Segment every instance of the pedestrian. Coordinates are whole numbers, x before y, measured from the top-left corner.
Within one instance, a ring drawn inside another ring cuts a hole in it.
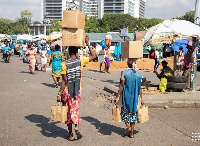
[[[74,140],[72,129],[72,124],[76,126],[75,127],[74,129],[76,133],[78,139],[82,138],[82,136],[79,130],[79,124],[81,121],[79,112],[79,108],[81,97],[81,89],[82,91],[81,82],[82,74],[81,74],[83,66],[93,60],[96,56],[93,51],[92,47],[89,44],[89,38],[87,34],[86,37],[85,41],[91,55],[88,57],[82,57],[79,59],[75,56],[78,52],[78,47],[72,46],[71,45],[68,49],[70,57],[69,60],[63,62],[62,65],[62,84],[59,91],[57,98],[57,101],[61,101],[61,94],[62,96],[62,100],[63,106],[67,105],[68,107],[68,119],[65,123],[67,124],[69,132],[69,140],[72,141]]]
[[[183,47],[181,46],[180,45],[179,50],[177,57],[177,68],[178,72],[182,72],[183,70],[184,64],[184,60]]]
[[[157,73],[159,72],[155,72],[155,73],[160,80],[159,87],[159,88],[161,92],[165,92],[165,91],[167,88],[167,81],[166,76],[172,76],[174,73],[172,69],[168,66],[168,62],[166,61],[162,61],[161,63],[163,67],[163,68],[160,74]]]
[[[22,57],[25,58],[26,57],[27,45],[25,41],[22,46]]]
[[[102,45],[102,49],[99,51],[98,60],[100,64],[100,72],[102,72],[101,68],[103,63],[105,63],[105,50],[104,50],[106,46],[107,45]],[[105,44],[105,41],[102,41],[101,44]],[[106,69],[106,63],[105,65],[105,69],[104,70]]]
[[[159,54],[158,50],[155,50],[155,58],[154,56],[155,63],[154,68],[154,72],[157,72],[157,70],[160,64],[159,59]]]
[[[171,55],[171,49],[169,44],[167,44],[166,47],[166,57],[170,57]]]
[[[115,103],[119,101],[120,95],[122,99],[121,115],[122,121],[125,122],[126,128],[124,135],[127,136],[131,137],[129,138],[134,138],[134,130],[135,122],[137,122],[137,109],[139,108],[138,104],[140,104],[138,99],[140,96],[140,100],[141,104],[144,104],[144,102],[142,98],[142,93],[141,86],[142,78],[142,74],[136,70],[136,59],[130,58],[127,60],[128,68],[122,71],[121,76],[120,82],[120,86],[116,97],[114,100]]]
[[[30,74],[34,75],[35,68],[36,58],[37,53],[36,52],[34,49],[34,47],[32,44],[30,50],[27,50],[26,53],[27,57],[28,55],[29,63],[29,68]]]
[[[4,59],[5,55],[6,52],[11,50],[10,49],[8,42],[5,42],[5,45],[2,49],[3,55],[2,59]],[[10,52],[9,53],[10,55]]]
[[[13,41],[11,44],[12,56],[14,56],[15,43]]]
[[[190,87],[191,83],[190,85],[191,79],[191,67],[192,57],[193,51],[192,42],[188,42],[186,45],[187,51],[184,56],[184,69],[183,76],[187,78],[187,84],[186,89],[190,89]]]
[[[109,48],[110,50],[110,46],[107,46],[105,49],[105,55],[106,53],[105,58],[106,65],[105,72],[106,72],[110,74],[109,68],[110,68],[111,61],[110,60],[111,54]]]
[[[55,50],[56,51],[52,52],[50,63],[49,61],[49,66],[50,66],[52,62],[52,76],[55,83],[55,87],[58,88],[58,83],[61,76],[61,66],[63,59],[63,53],[58,50],[60,50],[60,46],[58,45],[59,44],[55,45]]]
[[[47,62],[47,50],[45,50],[45,46],[42,46],[42,48],[40,52],[41,66],[41,72],[43,68],[45,73],[46,72]]]

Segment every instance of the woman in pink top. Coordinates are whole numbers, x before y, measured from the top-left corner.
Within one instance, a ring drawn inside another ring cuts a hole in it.
[[[35,52],[34,47],[32,44],[30,50],[27,50],[26,52],[26,56],[27,54],[29,61],[30,59],[29,64],[30,75],[31,74],[35,75],[34,74],[36,60],[36,50]]]

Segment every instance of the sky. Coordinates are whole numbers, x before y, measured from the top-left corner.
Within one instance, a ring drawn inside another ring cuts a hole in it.
[[[158,18],[165,19],[176,18],[177,16],[181,16],[185,14],[187,11],[196,9],[195,8],[195,0],[146,0],[145,13],[145,18]],[[27,10],[31,11],[33,15],[32,20],[35,21],[41,21],[41,1],[43,0],[0,0],[0,18],[7,18],[11,20],[15,20],[15,18],[20,17],[20,11]]]

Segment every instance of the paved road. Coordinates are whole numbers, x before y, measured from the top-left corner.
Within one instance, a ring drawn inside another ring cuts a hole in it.
[[[112,70],[112,74],[102,74],[95,71],[87,70],[83,70],[83,80],[82,84],[83,88],[81,105],[80,109],[82,121],[80,125],[80,129],[83,135],[83,139],[72,142],[67,141],[66,137],[68,136],[67,127],[64,123],[54,122],[50,122],[50,106],[56,104],[56,97],[58,89],[53,87],[53,81],[49,71],[46,73],[39,71],[34,75],[30,75],[28,72],[28,64],[23,64],[21,58],[14,56],[9,64],[0,61],[0,117],[1,121],[0,126],[0,145],[5,146],[16,146],[29,145],[33,146],[38,145],[81,145],[85,146],[94,145],[98,146],[129,145],[175,145],[180,146],[187,145],[200,145],[200,142],[192,141],[192,132],[200,133],[200,109],[149,109],[150,120],[143,124],[136,123],[135,132],[135,138],[131,139],[122,136],[124,129],[124,123],[113,123],[111,120],[111,114],[112,104],[107,99],[110,95],[102,90],[104,84],[109,83],[115,85],[119,84],[118,83],[120,72]]]

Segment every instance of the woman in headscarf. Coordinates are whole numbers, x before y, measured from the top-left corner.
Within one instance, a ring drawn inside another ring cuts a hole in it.
[[[29,66],[30,74],[34,75],[35,68],[36,58],[37,53],[36,52],[34,49],[34,47],[32,44],[30,50],[27,50],[26,52],[26,56],[27,54],[29,61],[30,59],[29,64]]]
[[[63,53],[58,50],[60,50],[60,46],[58,45],[59,44],[55,45],[55,51],[52,53],[50,63],[49,61],[49,66],[50,66],[52,62],[52,76],[55,83],[55,87],[58,88],[58,83],[61,76],[61,66],[63,59]]]
[[[122,71],[121,75],[120,84],[120,85],[117,96],[116,97],[113,102],[117,102],[119,99],[121,94],[122,100],[122,104],[121,113],[122,121],[125,122],[126,126],[126,129],[124,134],[125,136],[129,136],[130,138],[134,138],[134,126],[136,121],[137,123],[137,114],[138,104],[139,94],[141,99],[141,104],[144,104],[144,102],[142,99],[142,94],[141,85],[142,77],[141,73],[137,71],[136,59],[130,58],[127,60],[128,68]]]
[[[81,82],[82,74],[81,74],[83,66],[93,60],[96,56],[93,51],[92,47],[89,44],[89,38],[87,35],[85,41],[88,47],[91,54],[91,56],[87,57],[81,57],[79,60],[76,56],[78,52],[78,47],[72,46],[71,45],[68,49],[70,58],[66,61],[62,63],[62,72],[61,70],[62,78],[62,82],[57,98],[57,102],[62,101],[63,105],[67,105],[68,107],[68,119],[66,122],[67,126],[68,124],[69,136],[69,140],[73,142],[74,139],[72,131],[72,124],[76,125],[75,126],[75,131],[78,139],[82,138],[82,136],[80,133],[78,126],[81,120],[80,117],[79,112],[79,108],[81,97],[81,89],[82,91]],[[61,96],[62,94],[62,98],[61,100]]]

